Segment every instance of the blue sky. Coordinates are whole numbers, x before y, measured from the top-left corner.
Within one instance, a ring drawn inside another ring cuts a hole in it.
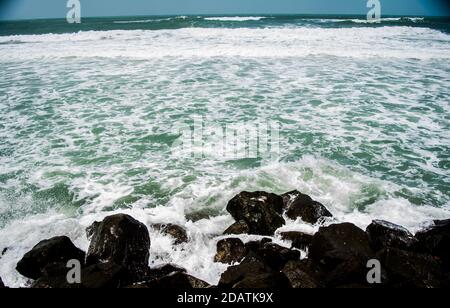
[[[207,14],[255,14],[259,13],[270,14],[279,14],[283,13],[298,14],[367,14],[366,6],[367,0],[81,0],[83,17],[93,16],[150,15]],[[67,11],[66,6],[67,0],[0,0],[0,19],[64,18]],[[382,14],[387,15],[449,15],[449,6],[445,0],[381,0],[382,8]]]

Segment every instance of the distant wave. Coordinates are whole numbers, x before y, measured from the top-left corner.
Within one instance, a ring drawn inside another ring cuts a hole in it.
[[[135,20],[116,21],[112,22],[116,24],[126,24],[143,23],[147,23],[160,22],[167,21],[183,19],[182,20],[189,18],[186,16],[176,16],[178,17],[163,18],[153,19]]]
[[[400,22],[404,21],[409,22],[420,22],[425,20],[424,18],[414,17],[400,17],[396,18],[381,18],[381,22]],[[362,23],[372,23],[374,22],[366,19],[335,19],[329,21],[338,22],[343,22]]]
[[[257,21],[262,20],[268,18],[266,17],[241,17],[237,16],[235,17],[211,17],[205,18],[205,20],[210,21],[216,21],[233,22],[252,21]]]

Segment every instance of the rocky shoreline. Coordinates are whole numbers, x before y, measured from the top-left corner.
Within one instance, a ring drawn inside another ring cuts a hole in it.
[[[384,221],[373,221],[365,231],[350,223],[333,223],[333,216],[324,205],[297,191],[280,195],[264,192],[243,192],[233,198],[227,205],[227,210],[236,222],[224,231],[226,238],[218,239],[214,261],[230,265],[223,273],[216,287],[189,274],[180,265],[168,264],[152,268],[148,266],[151,250],[151,239],[146,226],[128,215],[120,214],[107,217],[101,222],[96,222],[85,231],[91,243],[86,253],[76,247],[68,237],[63,236],[41,241],[18,262],[16,269],[20,274],[29,279],[29,288],[198,288],[271,288],[275,289],[294,288],[444,288],[450,286],[450,220],[434,221],[432,225],[414,235],[403,227]],[[276,233],[285,223],[285,218],[300,219],[306,223],[323,225],[316,234],[289,231]],[[174,239],[174,245],[189,242],[185,228],[171,224],[151,226]],[[68,262],[72,260],[79,260],[81,281],[68,283]],[[242,234],[260,235],[263,239],[245,243],[237,237]],[[272,238],[276,235],[292,244],[289,248],[275,244]],[[379,265],[379,281],[368,281],[368,274]],[[308,257],[302,259],[301,251],[306,252]],[[0,288],[5,288],[0,277]]]

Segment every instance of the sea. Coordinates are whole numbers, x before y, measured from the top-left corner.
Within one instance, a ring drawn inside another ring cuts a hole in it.
[[[40,240],[61,235],[69,236],[77,246],[87,251],[89,244],[84,228],[112,214],[125,213],[148,225],[151,237],[150,266],[172,263],[185,267],[190,274],[215,284],[227,266],[213,262],[217,242],[233,220],[226,210],[227,202],[240,191],[263,191],[282,193],[296,189],[324,204],[333,214],[336,222],[351,222],[364,229],[375,218],[403,225],[413,233],[430,224],[433,219],[450,219],[450,22],[449,18],[409,17],[383,17],[379,23],[368,22],[364,16],[263,15],[259,16],[155,16],[83,18],[80,25],[61,20],[0,21],[0,275],[7,286],[25,287],[29,282],[15,271],[16,262]],[[187,228],[189,243],[174,245],[172,239],[151,228],[155,223],[175,223]],[[289,220],[281,230],[295,230],[314,233],[320,226]],[[259,236],[242,235],[247,242]],[[289,246],[276,235],[274,242]],[[223,154],[231,148],[231,155]]]

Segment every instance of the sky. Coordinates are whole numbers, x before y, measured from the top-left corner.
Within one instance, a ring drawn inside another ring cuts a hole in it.
[[[80,0],[82,7],[82,17],[117,16],[142,15],[170,15],[221,14],[326,14],[367,14],[367,0]],[[8,19],[65,18],[68,9],[66,8],[67,0],[0,0],[0,19]],[[387,15],[447,16],[449,15],[450,7],[446,0],[380,0],[382,7],[382,14]]]

